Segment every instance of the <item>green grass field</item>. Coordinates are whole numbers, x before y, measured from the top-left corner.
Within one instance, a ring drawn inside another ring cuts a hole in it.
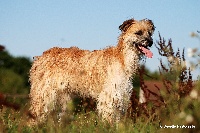
[[[10,133],[15,132],[33,133],[31,132],[57,133],[70,132],[74,133],[78,132],[91,133],[95,132],[98,133],[112,132],[127,133],[139,132],[137,133],[146,132],[152,133],[157,132],[175,132],[179,133],[188,132],[196,132],[200,131],[200,111],[199,113],[200,107],[200,97],[195,94],[199,95],[200,93],[199,87],[195,87],[192,91],[189,96],[180,97],[175,89],[173,94],[164,96],[165,105],[155,108],[149,103],[146,107],[147,112],[145,114],[142,110],[138,117],[136,113],[132,115],[127,115],[121,119],[119,123],[115,123],[111,125],[106,122],[104,122],[98,117],[94,111],[90,111],[86,113],[83,111],[75,114],[71,111],[64,116],[61,122],[58,122],[56,115],[56,111],[51,114],[48,119],[44,124],[38,125],[34,127],[30,127],[26,126],[28,118],[26,114],[27,107],[17,111],[4,107],[1,109],[0,120],[0,132],[4,133],[5,131]],[[199,82],[196,86],[200,86]],[[170,128],[166,126],[173,126]],[[184,128],[187,126],[192,126],[190,127]],[[177,129],[177,125],[179,126]]]

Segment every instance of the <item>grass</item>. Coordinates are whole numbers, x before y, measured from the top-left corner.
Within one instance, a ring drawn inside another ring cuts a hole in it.
[[[139,104],[137,99],[132,99],[132,105],[129,109],[126,115],[117,123],[111,125],[108,123],[103,121],[99,118],[94,110],[79,109],[74,114],[74,110],[72,107],[70,110],[63,118],[61,122],[58,122],[57,117],[57,112],[55,111],[50,115],[45,123],[34,127],[30,127],[26,126],[28,118],[27,115],[28,105],[26,105],[18,111],[2,106],[0,109],[0,133],[8,132],[9,133],[36,133],[61,133],[66,132],[75,133],[79,132],[84,133],[114,133],[112,132],[121,133],[152,133],[159,132],[157,133],[170,132],[182,133],[195,132],[200,132],[200,96],[200,82],[192,80],[191,70],[184,65],[185,58],[184,57],[184,50],[181,55],[180,49],[176,53],[172,47],[172,42],[170,39],[167,44],[165,40],[160,37],[160,40],[158,41],[156,46],[160,55],[167,58],[172,57],[174,61],[168,60],[167,64],[164,64],[161,60],[159,72],[160,76],[160,80],[163,84],[163,88],[159,88],[155,86],[161,94],[153,94],[149,89],[145,84],[144,79],[144,69],[140,69],[140,83],[143,90],[146,91],[146,97],[148,100],[148,94],[152,94],[157,98],[158,105],[155,104],[155,101],[147,100],[148,102],[143,104]],[[181,126],[193,126],[193,128],[189,127],[185,128]],[[172,128],[176,126],[178,125],[179,128]],[[167,128],[167,126],[172,126],[171,128]]]

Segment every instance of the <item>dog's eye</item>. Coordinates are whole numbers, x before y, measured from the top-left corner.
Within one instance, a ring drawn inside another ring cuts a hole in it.
[[[148,35],[151,36],[153,34],[150,32],[148,32]]]
[[[144,33],[141,31],[142,30],[135,32],[135,34],[140,36]]]

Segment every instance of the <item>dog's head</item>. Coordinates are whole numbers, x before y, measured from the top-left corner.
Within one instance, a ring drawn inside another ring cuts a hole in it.
[[[153,55],[152,52],[147,48],[152,46],[153,42],[152,36],[155,29],[155,28],[152,21],[147,19],[144,19],[139,21],[132,19],[122,22],[124,23],[118,27],[122,32],[125,43],[130,44],[134,47],[136,47],[138,50],[139,51],[144,54],[149,58],[152,58]]]

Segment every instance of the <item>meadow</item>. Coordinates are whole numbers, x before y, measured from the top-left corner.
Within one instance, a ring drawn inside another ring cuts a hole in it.
[[[147,73],[145,66],[141,66],[137,76],[133,78],[133,83],[137,82],[143,91],[144,91],[147,102],[143,103],[138,103],[138,93],[139,87],[136,87],[133,92],[129,109],[123,118],[117,123],[110,124],[104,121],[102,121],[95,111],[95,102],[90,99],[75,98],[68,106],[68,111],[61,121],[59,122],[57,118],[58,109],[52,112],[45,123],[32,127],[27,126],[28,117],[29,99],[20,95],[15,97],[8,96],[3,98],[4,102],[0,102],[0,133],[32,133],[36,132],[41,133],[66,133],[70,132],[75,133],[79,132],[88,133],[105,133],[109,132],[124,133],[161,133],[165,132],[169,133],[173,132],[180,133],[200,132],[200,83],[199,79],[193,79],[192,74],[193,73],[192,69],[199,69],[200,59],[198,49],[192,53],[195,61],[190,64],[194,64],[195,68],[188,67],[186,62],[184,49],[174,49],[171,38],[167,41],[159,35],[159,39],[155,43],[159,54],[162,59],[160,59],[160,63],[159,70],[155,73]],[[147,80],[153,82],[156,80],[163,85],[159,85],[154,84],[151,87],[145,84]],[[14,108],[11,104],[9,107],[8,103],[20,104],[20,108]],[[192,37],[199,39],[199,34],[194,33]],[[12,93],[18,93],[21,94],[19,90]],[[25,91],[24,95],[28,95],[28,91]],[[23,83],[23,78],[19,81]],[[7,94],[10,92],[1,92]],[[21,77],[15,76],[16,79]],[[19,86],[20,87],[27,87],[29,86]],[[0,71],[4,71],[3,67]]]

